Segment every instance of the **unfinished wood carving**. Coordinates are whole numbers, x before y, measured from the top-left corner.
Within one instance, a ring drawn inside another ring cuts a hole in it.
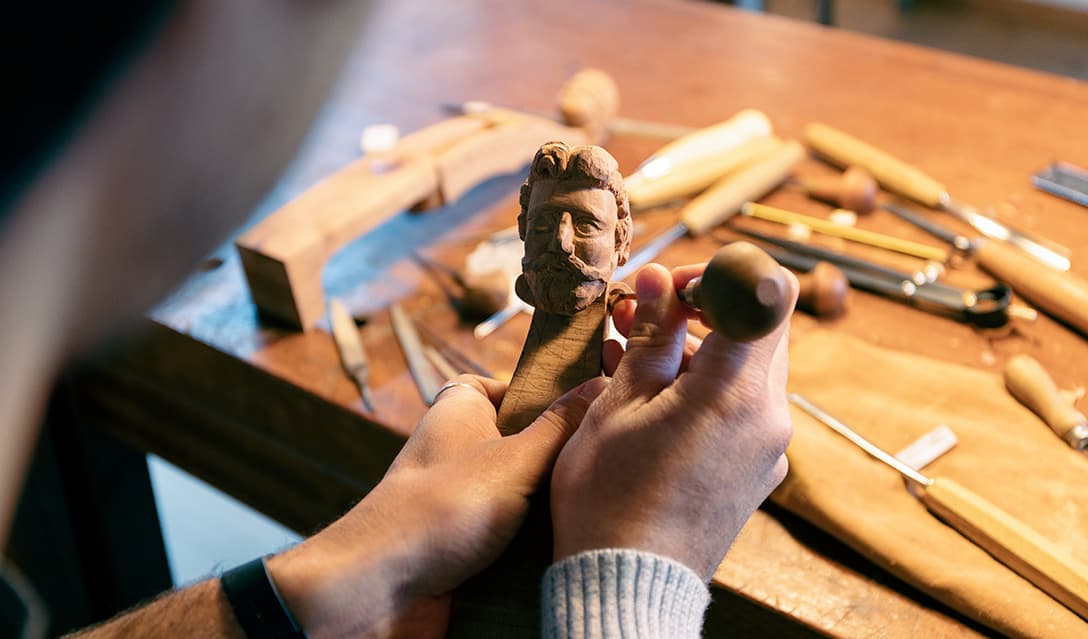
[[[499,412],[499,429],[505,434],[521,430],[563,392],[600,373],[600,358],[606,315],[605,291],[616,267],[625,263],[629,252],[631,229],[630,211],[617,162],[606,150],[596,146],[569,146],[559,141],[542,146],[535,156],[520,196],[519,233],[525,244],[523,271],[515,286],[518,296],[535,307],[531,327],[511,384]]]

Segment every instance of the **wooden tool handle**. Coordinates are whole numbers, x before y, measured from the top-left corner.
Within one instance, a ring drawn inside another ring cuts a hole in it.
[[[869,171],[884,188],[934,208],[938,207],[947,192],[946,187],[918,169],[883,151],[848,134],[821,123],[813,123],[806,126],[803,135],[805,142],[819,154],[842,166],[859,166]]]
[[[874,179],[864,168],[852,166],[839,176],[806,179],[801,181],[801,185],[810,197],[826,201],[848,210],[861,214],[869,213],[875,207],[875,200],[878,188]]]
[[[1000,281],[1008,285],[1018,294],[1046,313],[1066,323],[1083,334],[1088,336],[1088,281],[1070,272],[1058,272],[1039,263],[1024,253],[1003,242],[990,240],[978,240],[976,248],[976,257],[980,266]]]
[[[924,244],[855,227],[838,224],[830,220],[803,215],[790,211],[753,202],[743,204],[742,210],[745,215],[786,225],[800,224],[809,228],[816,232],[928,260],[943,263],[948,260],[948,253],[943,249]]]
[[[702,161],[720,153],[726,152],[752,139],[771,135],[773,128],[767,116],[758,110],[744,109],[725,121],[695,131],[665,145],[652,155],[642,166],[644,167],[656,159],[667,158],[673,167],[680,167]]]
[[[1064,438],[1075,427],[1086,424],[1086,417],[1067,402],[1062,399],[1054,382],[1039,362],[1028,355],[1021,354],[1010,358],[1004,369],[1004,378],[1007,389],[1020,402],[1035,413],[1059,436]]]
[[[695,290],[694,303],[701,311],[704,323],[734,341],[752,341],[769,333],[793,311],[785,272],[771,256],[751,243],[738,240],[718,250],[708,264]]]
[[[924,492],[921,499],[931,511],[997,559],[1082,617],[1088,620],[1088,567],[1070,555],[1061,548],[999,508],[952,480],[937,478]]]
[[[821,261],[810,272],[797,275],[800,286],[798,298],[798,306],[804,310],[817,316],[831,318],[842,314],[846,309],[850,286],[849,282],[844,273],[837,267],[829,262]]]
[[[636,181],[628,188],[628,195],[631,206],[636,209],[644,209],[691,196],[703,190],[726,175],[764,159],[782,144],[780,140],[772,136],[761,136],[752,139],[693,164],[686,165],[677,170],[673,170],[658,178],[650,180]]]
[[[608,121],[615,117],[619,110],[620,98],[619,89],[614,79],[602,70],[589,68],[579,71],[566,82],[560,90],[558,97],[558,106],[564,121],[571,126],[585,128],[595,142],[601,143],[606,135]]]
[[[775,188],[788,178],[793,168],[806,154],[800,143],[791,140],[786,142],[759,161],[725,177],[687,204],[681,211],[681,221],[692,235],[701,235],[738,212],[743,204],[761,197]]]

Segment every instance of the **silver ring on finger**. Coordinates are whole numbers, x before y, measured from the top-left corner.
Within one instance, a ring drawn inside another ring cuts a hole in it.
[[[457,387],[463,387],[469,389],[478,394],[479,394],[479,389],[472,385],[464,382],[460,382],[450,381],[441,387],[434,396],[432,401],[432,405],[438,401],[439,399],[445,392]]]

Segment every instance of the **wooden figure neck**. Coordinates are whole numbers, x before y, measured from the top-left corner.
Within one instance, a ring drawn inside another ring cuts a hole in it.
[[[553,401],[572,388],[600,374],[605,322],[607,313],[606,293],[587,308],[570,316],[559,315],[540,310],[535,310],[523,350],[506,394],[498,412],[498,428],[503,435],[520,432],[541,414]]]
[[[459,588],[447,631],[446,639],[507,639],[540,635],[539,587],[541,578],[552,559],[552,539],[547,485],[531,497],[529,512],[520,530],[505,552],[494,564]],[[608,306],[606,293],[587,308],[568,317],[539,310],[535,311],[522,353],[508,390],[498,412],[498,426],[503,435],[519,432],[531,423],[557,398],[572,388],[600,374],[605,322]]]

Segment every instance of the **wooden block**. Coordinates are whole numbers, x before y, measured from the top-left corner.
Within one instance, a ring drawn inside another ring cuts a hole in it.
[[[383,173],[375,173],[375,164],[371,158],[361,158],[327,178],[239,237],[236,243],[254,302],[261,311],[293,326],[309,330],[324,314],[324,298],[321,283],[321,271],[328,259],[347,243],[425,198],[436,189],[437,183],[432,160],[426,156],[419,156]]]

